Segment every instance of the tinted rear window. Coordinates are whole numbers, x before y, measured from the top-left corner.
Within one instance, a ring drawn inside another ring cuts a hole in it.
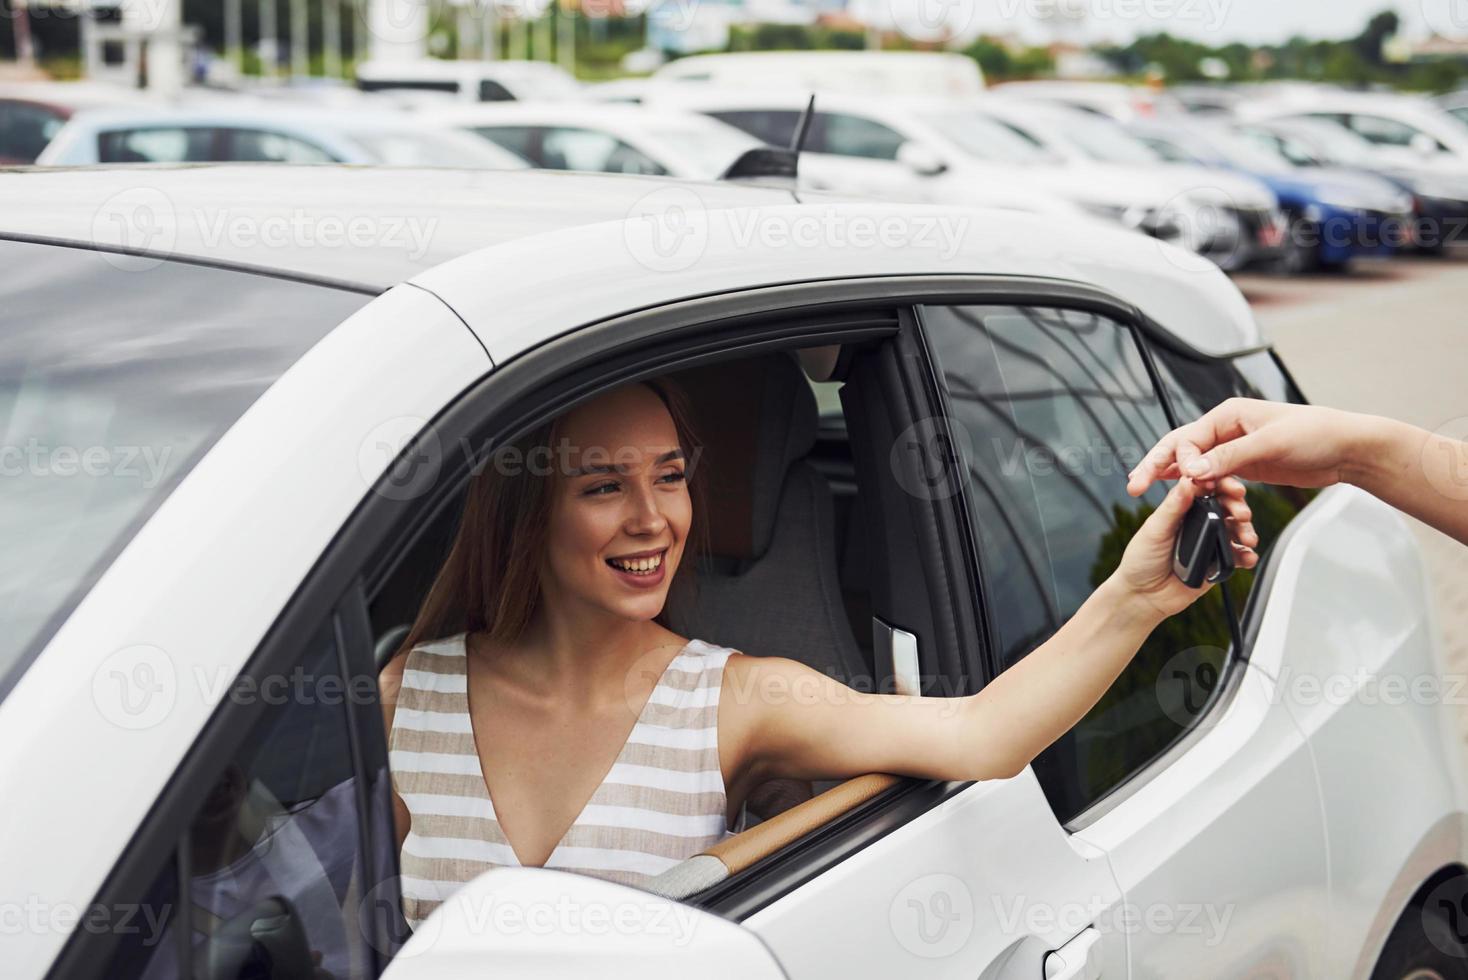
[[[0,241],[0,264],[6,271],[0,298],[0,471],[5,491],[0,520],[0,691],[1,698],[142,524],[223,433],[272,382],[325,334],[371,298],[366,295],[239,272],[63,247]]]

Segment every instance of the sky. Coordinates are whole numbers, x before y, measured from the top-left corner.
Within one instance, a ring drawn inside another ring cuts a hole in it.
[[[1052,40],[1059,34],[1079,41],[1128,40],[1140,34],[1163,31],[1213,44],[1230,42],[1275,43],[1297,34],[1317,38],[1341,38],[1357,35],[1373,15],[1387,9],[1396,10],[1410,35],[1423,37],[1432,30],[1450,36],[1468,36],[1468,0],[853,0],[853,8],[866,4],[889,10],[899,24],[909,24],[919,33],[923,23],[945,22],[967,28],[959,33],[1019,33],[1033,41]],[[1079,8],[1087,13],[1083,22],[1060,28],[1047,27],[1043,13],[1058,6]]]

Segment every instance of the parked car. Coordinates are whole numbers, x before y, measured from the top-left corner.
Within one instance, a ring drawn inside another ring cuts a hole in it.
[[[1261,142],[1296,166],[1311,168],[1327,167],[1366,174],[1387,180],[1413,197],[1413,227],[1412,244],[1422,251],[1442,252],[1448,244],[1462,239],[1464,228],[1468,223],[1468,175],[1455,175],[1427,167],[1402,165],[1383,158],[1372,144],[1339,124],[1318,119],[1292,118],[1242,123],[1237,128],[1243,134]]]
[[[1006,201],[1021,209],[1042,210],[1030,201],[1059,201],[1102,222],[1120,224],[1165,240],[1179,242],[1202,255],[1223,255],[1212,233],[1213,198],[1193,193],[1186,179],[1174,179],[1157,167],[1144,174],[1135,169],[1071,164],[995,119],[985,109],[990,100],[917,100],[820,94],[800,165],[813,186],[895,200],[947,201],[990,206]],[[773,145],[788,145],[808,96],[798,94],[711,92],[681,97],[676,104],[713,116]],[[1256,187],[1239,191],[1256,197],[1240,203],[1266,209],[1273,203],[1266,190]]]
[[[707,180],[718,179],[743,154],[764,144],[743,132],[700,114],[615,105],[599,105],[576,102],[550,102],[542,103],[505,103],[455,107],[420,114],[420,118],[431,124],[475,134],[543,169],[662,175]]]
[[[1143,86],[1105,82],[1078,82],[1055,80],[1013,81],[997,87],[995,91],[1011,97],[1054,102],[1125,123],[1158,115],[1184,111],[1185,105],[1169,91]]]
[[[481,139],[428,125],[396,112],[338,111],[236,103],[196,109],[160,109],[146,108],[90,111],[77,114],[60,130],[36,162],[46,166],[146,163],[224,162],[348,163],[405,166],[438,166],[524,169],[528,162]]]
[[[192,956],[195,976],[548,976],[736,976],[741,978],[1247,975],[1366,977],[1379,962],[1461,973],[1463,951],[1447,918],[1464,898],[1468,793],[1451,700],[1425,690],[1443,671],[1417,537],[1391,508],[1345,485],[1314,496],[1255,484],[1250,493],[1265,562],[1157,631],[1093,712],[1015,777],[962,784],[872,774],[837,786],[639,888],[543,868],[497,868],[477,877],[405,936],[377,678],[432,581],[471,475],[520,433],[611,387],[654,375],[680,378],[721,474],[718,520],[758,527],[713,543],[698,608],[725,625],[687,628],[755,655],[787,655],[855,682],[939,697],[970,694],[1019,661],[1074,611],[1158,496],[1127,497],[1127,462],[1173,424],[1237,393],[1300,400],[1233,284],[1166,245],[1117,229],[1076,233],[1033,215],[912,205],[801,205],[774,189],[584,174],[400,171],[328,167],[85,169],[0,174],[5,376],[25,379],[4,428],[33,437],[7,477],[0,677],[0,781],[31,804],[6,807],[0,862],[27,934],[5,951],[13,980],[153,980]],[[213,233],[196,214],[291,225],[284,238]],[[327,246],[297,235],[351,218],[377,233]],[[421,253],[391,239],[405,215],[435,223]]]
[[[1170,163],[1114,121],[1064,105],[994,97],[983,100],[978,108],[1069,166],[1080,183],[1154,185],[1171,193],[1174,201],[1194,202],[1194,212],[1178,207],[1156,209],[1159,217],[1165,209],[1181,243],[1229,271],[1277,263],[1284,253],[1287,221],[1272,190],[1257,179],[1229,169]],[[1134,209],[1120,212],[1124,221],[1145,221],[1146,212]]]
[[[656,70],[648,81],[655,86],[665,85],[746,89],[751,87],[786,92],[811,92],[928,97],[970,97],[984,90],[983,73],[974,59],[956,52],[914,51],[763,51],[695,55],[674,60]]]
[[[26,82],[0,85],[0,165],[30,165],[72,115],[84,109],[131,104],[142,100],[138,94],[106,86],[83,83]]]
[[[1181,116],[1131,125],[1130,131],[1168,159],[1177,162],[1235,169],[1265,182],[1276,195],[1288,221],[1282,267],[1288,273],[1345,268],[1356,257],[1392,255],[1411,240],[1413,202],[1411,195],[1383,179],[1343,169],[1302,169],[1224,125]]]
[[[579,97],[580,85],[570,73],[555,63],[512,59],[489,61],[424,58],[417,60],[369,60],[357,65],[354,71],[357,87],[364,92],[438,93],[458,101],[479,102],[562,99]]]
[[[1398,94],[1349,92],[1340,90],[1311,89],[1273,100],[1251,101],[1239,107],[1238,115],[1241,120],[1311,118],[1337,122],[1376,146],[1385,160],[1404,166],[1426,168],[1461,175],[1468,171],[1468,125],[1424,98]]]

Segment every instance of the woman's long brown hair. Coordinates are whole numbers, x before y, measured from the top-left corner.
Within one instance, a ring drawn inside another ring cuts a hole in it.
[[[448,556],[430,588],[399,654],[431,640],[463,633],[486,633],[492,645],[512,643],[524,632],[541,601],[540,567],[546,543],[555,476],[523,464],[539,446],[549,452],[556,444],[561,420],[557,417],[512,442],[506,458],[521,461],[513,467],[498,467],[489,459],[469,483],[463,514]],[[696,559],[707,549],[703,481],[696,464],[700,456],[684,393],[666,378],[641,382],[657,394],[672,418],[685,459],[685,473],[692,506],[690,529],[665,607],[654,620],[669,629],[692,604],[696,590]]]

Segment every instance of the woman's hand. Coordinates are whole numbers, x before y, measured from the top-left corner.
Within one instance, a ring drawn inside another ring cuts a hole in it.
[[[1194,499],[1200,495],[1200,488],[1192,479],[1184,477],[1173,486],[1162,503],[1146,520],[1128,543],[1119,566],[1108,583],[1121,594],[1141,599],[1161,616],[1170,616],[1184,610],[1212,586],[1190,589],[1173,572],[1173,559],[1176,536],[1182,521]],[[1239,481],[1228,477],[1217,484],[1216,495],[1225,511],[1234,546],[1236,568],[1254,568],[1259,557],[1253,549],[1260,543],[1252,522],[1252,513],[1245,500],[1245,486]]]

